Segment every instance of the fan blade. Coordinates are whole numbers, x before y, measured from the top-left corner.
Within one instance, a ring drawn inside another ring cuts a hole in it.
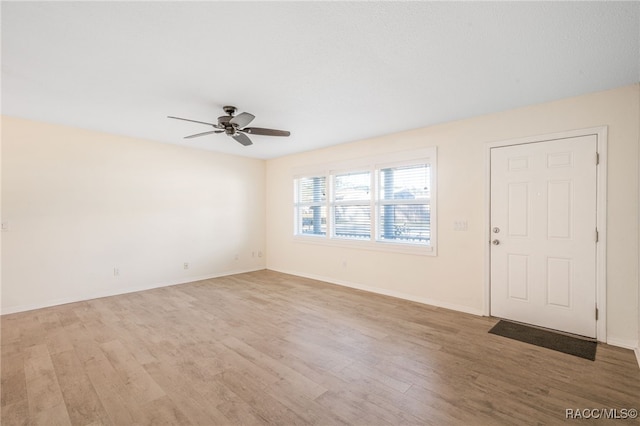
[[[250,127],[248,128],[240,129],[241,132],[243,132],[255,135],[278,136],[290,136],[290,131],[262,128],[254,127]]]
[[[236,125],[241,128],[244,127],[250,123],[256,117],[251,114],[246,112],[244,112],[232,118],[229,122]]]
[[[184,139],[188,139],[198,137],[207,135],[215,133],[221,133],[224,131],[220,130],[213,130],[215,131],[211,131],[195,134],[184,137]]]
[[[247,146],[252,145],[252,141],[245,135],[241,133],[238,133],[232,136],[236,141],[245,146]]]
[[[183,118],[172,116],[168,116],[168,118],[176,119],[186,121],[192,122],[209,125],[216,127],[217,127],[217,124],[210,123],[194,120]]]

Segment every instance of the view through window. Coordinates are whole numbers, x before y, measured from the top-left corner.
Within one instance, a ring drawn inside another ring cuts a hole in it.
[[[377,246],[400,245],[432,248],[434,244],[433,232],[435,228],[433,211],[435,189],[434,180],[435,149],[430,157],[387,164],[372,163],[360,167],[333,169],[327,168],[326,172],[294,177],[295,193],[294,213],[295,217],[294,235],[301,237],[316,237],[314,241],[335,242],[360,242]]]

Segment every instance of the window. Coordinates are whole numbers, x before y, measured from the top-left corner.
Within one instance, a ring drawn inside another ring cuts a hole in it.
[[[379,195],[377,205],[377,212],[379,219],[378,240],[405,243],[428,244],[430,239],[430,167],[427,163],[409,166],[379,169]]]
[[[326,166],[324,172],[313,175],[303,175],[295,177],[295,226],[294,235],[304,240],[336,245],[351,245],[372,249],[403,251],[435,254],[435,148],[387,156],[383,158],[372,158]]]
[[[296,233],[302,235],[326,235],[327,229],[326,186],[326,178],[323,176],[315,176],[311,177],[303,177],[296,180],[297,187],[296,214]]]
[[[364,239],[369,240],[371,236],[371,175],[369,171],[340,174],[332,176],[333,182],[333,188],[331,200],[331,207],[333,236],[336,238],[359,239]]]

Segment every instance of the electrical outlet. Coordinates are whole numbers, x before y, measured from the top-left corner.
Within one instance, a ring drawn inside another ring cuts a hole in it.
[[[183,267],[184,270],[188,270],[189,268],[189,264],[188,262],[184,262]]]
[[[118,277],[120,274],[119,267],[118,269],[117,267],[113,269],[113,273],[115,277]]]

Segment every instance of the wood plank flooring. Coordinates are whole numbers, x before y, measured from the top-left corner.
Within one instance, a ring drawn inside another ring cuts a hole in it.
[[[632,352],[600,343],[595,362],[514,341],[487,333],[498,320],[455,312],[270,271],[256,272],[2,316],[1,425],[308,425],[470,425],[557,424],[565,422],[565,410],[593,408],[640,409],[640,371]],[[612,420],[616,424],[638,424],[638,419]],[[604,422],[591,420],[586,424],[600,424]]]

